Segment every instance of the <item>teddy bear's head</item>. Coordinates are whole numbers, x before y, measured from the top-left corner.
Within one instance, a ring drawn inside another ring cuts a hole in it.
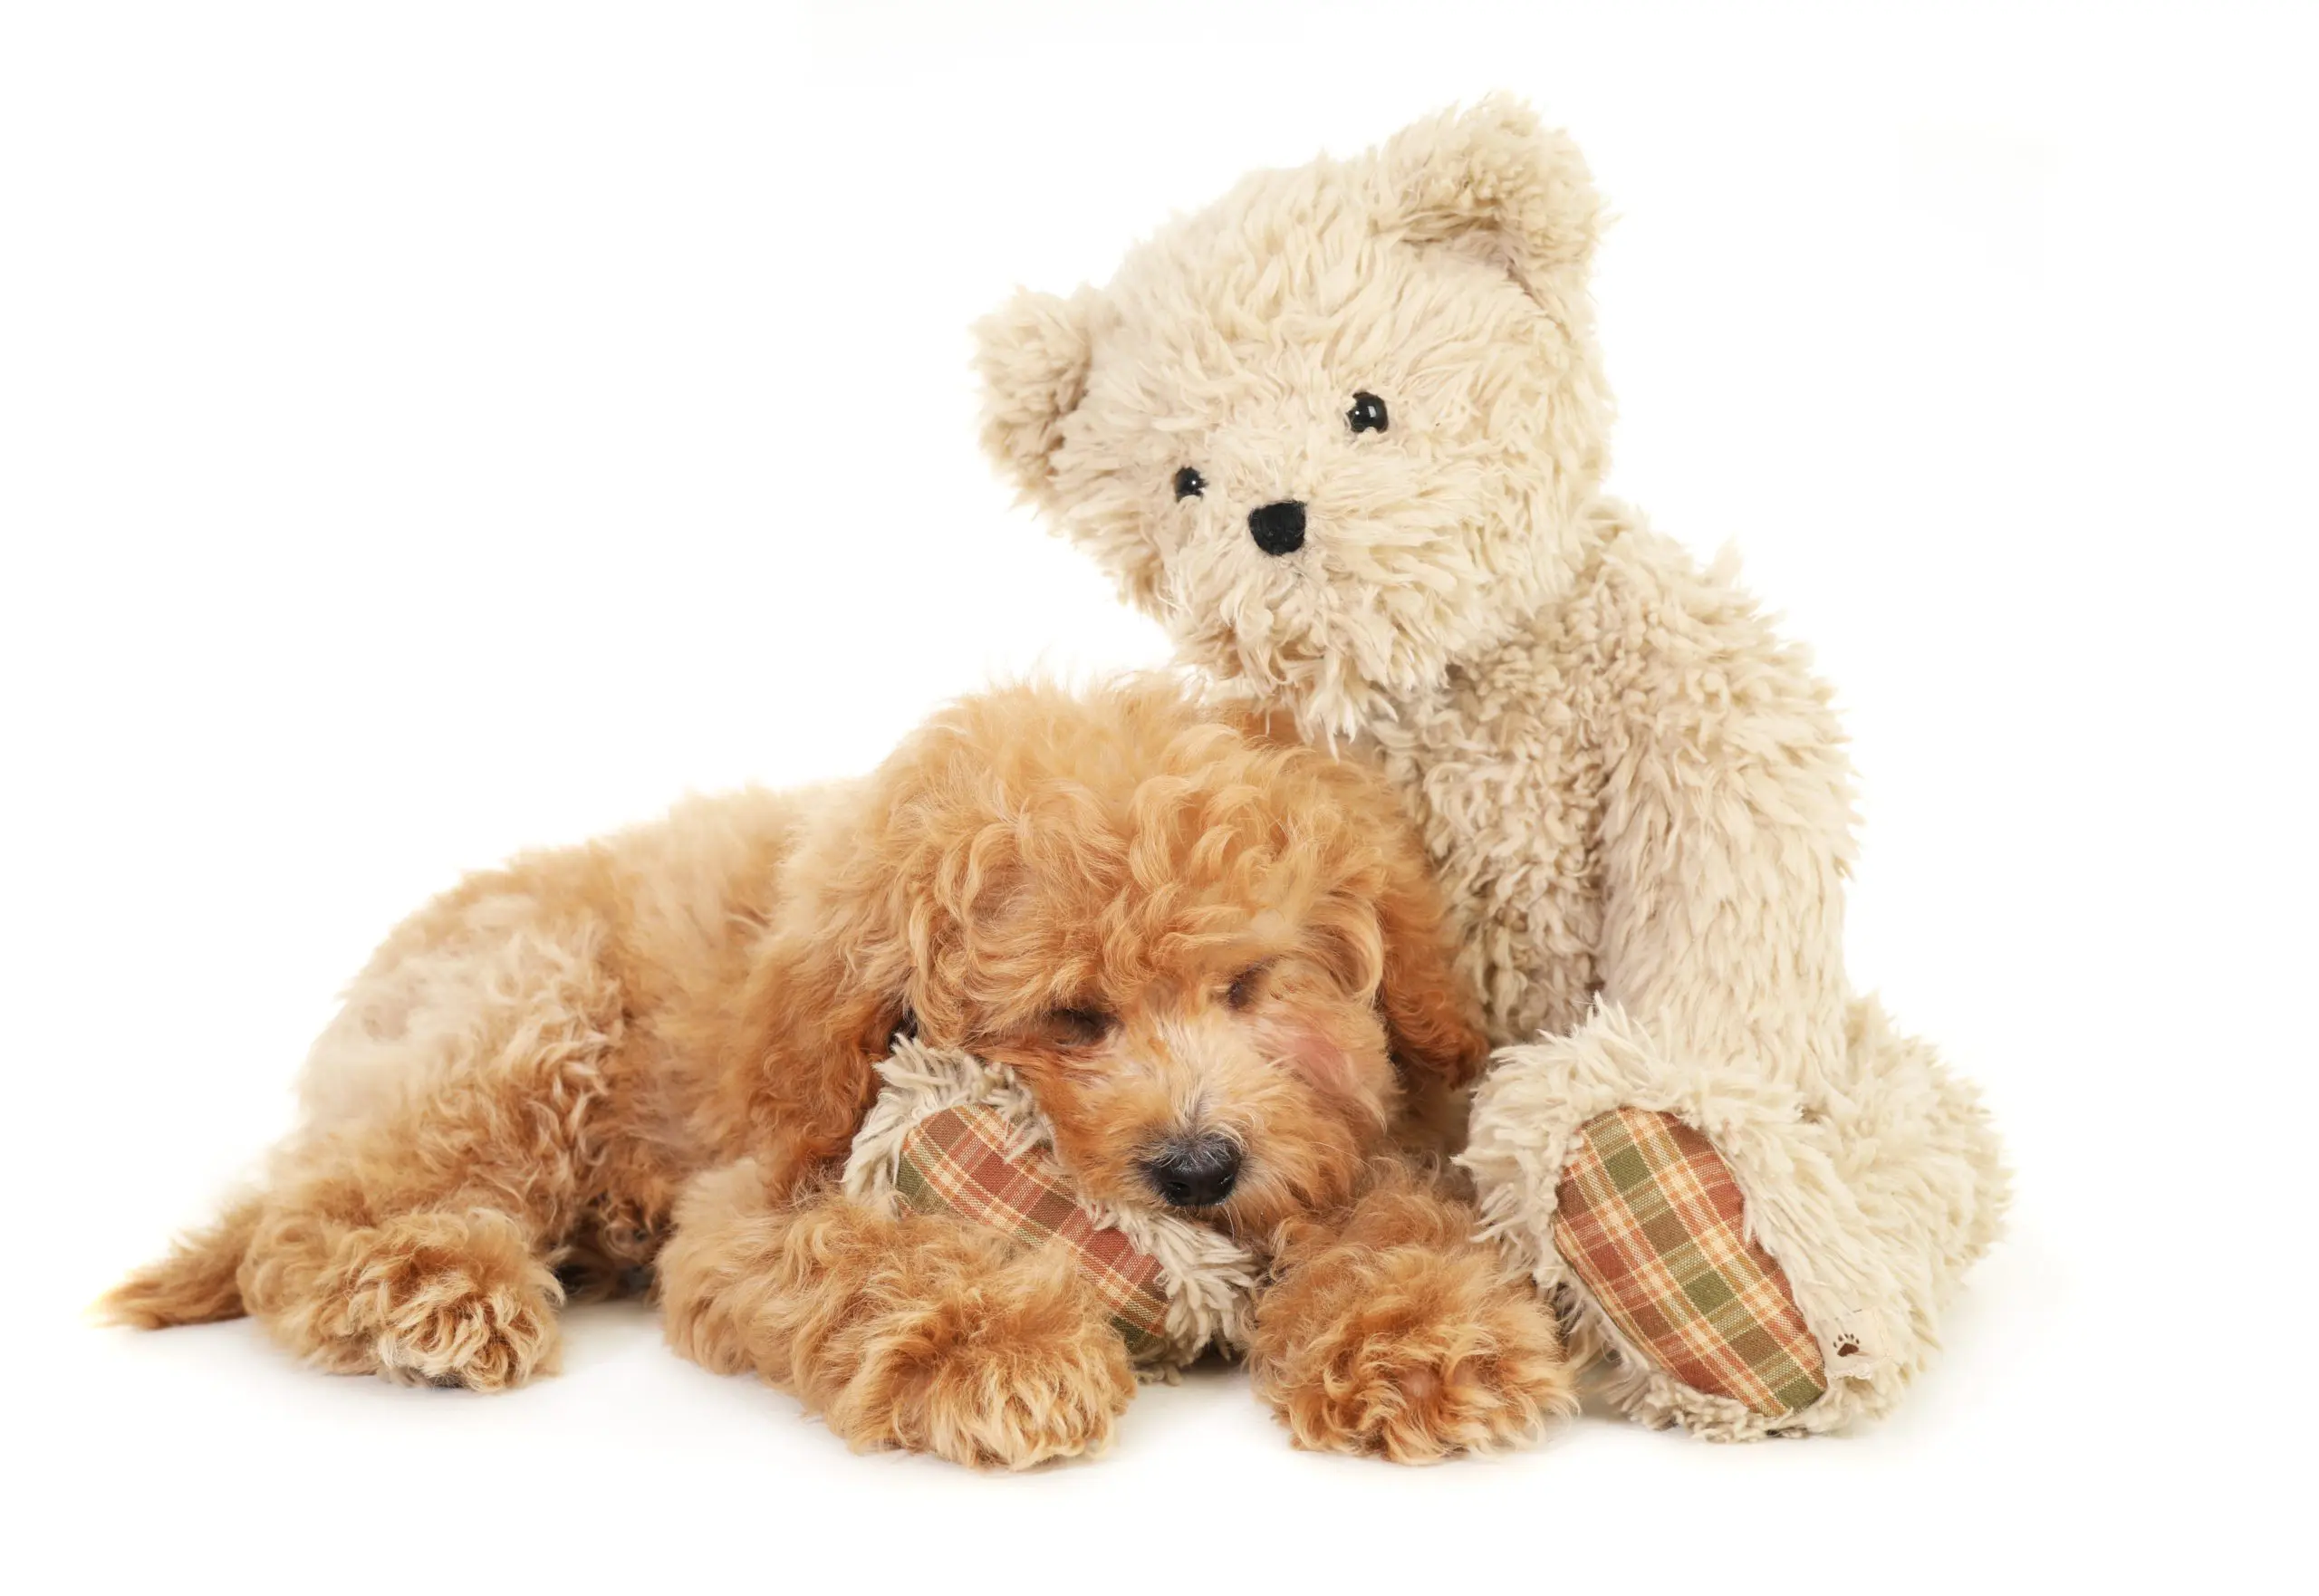
[[[1109,285],[1062,297],[1025,291],[977,327],[986,447],[1032,499],[1112,572],[1127,598],[1161,621],[1191,662],[1293,706],[1309,736],[1349,731],[1439,681],[1450,665],[1503,640],[1568,582],[1578,561],[1580,514],[1603,471],[1608,414],[1586,289],[1600,206],[1576,149],[1512,101],[1496,100],[1410,127],[1362,158],[1251,176],[1221,200],[1138,245]]]

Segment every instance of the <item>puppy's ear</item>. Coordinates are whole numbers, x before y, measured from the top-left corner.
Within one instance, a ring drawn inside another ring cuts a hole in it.
[[[713,1101],[717,1120],[711,1131],[727,1157],[755,1157],[777,1187],[786,1189],[843,1156],[879,1086],[874,1066],[890,1052],[893,1039],[909,1029],[912,961],[909,946],[881,901],[863,899],[815,904],[810,916],[793,913],[764,935],[752,952],[750,966],[726,1034]]]
[[[1478,1075],[1489,1052],[1477,995],[1458,968],[1458,936],[1421,837],[1382,778],[1352,758],[1336,758],[1300,746],[1295,753],[1318,777],[1331,804],[1343,812],[1361,861],[1336,895],[1340,910],[1353,909],[1367,918],[1358,935],[1339,938],[1349,950],[1366,948],[1352,963],[1376,980],[1377,1000],[1396,1068],[1410,1087],[1462,1087]],[[1287,745],[1275,726],[1266,740]]]
[[[990,457],[1031,502],[1045,505],[1053,485],[1053,456],[1061,439],[1063,422],[1084,397],[1099,299],[1093,289],[1083,288],[1069,299],[1025,289],[975,326],[976,366],[983,389],[982,444]]]
[[[1601,226],[1602,208],[1583,157],[1566,134],[1543,128],[1533,111],[1511,97],[1497,94],[1464,111],[1454,111],[1410,126],[1387,141],[1373,156],[1381,186],[1381,229],[1418,245],[1450,248],[1477,256],[1504,271],[1549,310],[1570,312],[1582,293]]]
[[[1489,1052],[1475,993],[1458,973],[1452,931],[1419,839],[1407,833],[1397,839],[1384,888],[1373,901],[1384,957],[1379,999],[1395,1065],[1410,1083],[1460,1088],[1478,1076]]]

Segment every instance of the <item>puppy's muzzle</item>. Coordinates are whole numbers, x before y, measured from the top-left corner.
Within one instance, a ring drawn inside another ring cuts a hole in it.
[[[1164,1202],[1177,1208],[1205,1208],[1226,1201],[1236,1186],[1242,1162],[1239,1148],[1227,1137],[1213,1133],[1175,1138],[1142,1163],[1144,1176]]]

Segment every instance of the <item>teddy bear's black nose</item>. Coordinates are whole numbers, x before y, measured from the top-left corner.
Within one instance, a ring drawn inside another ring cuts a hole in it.
[[[1171,1207],[1188,1208],[1212,1207],[1230,1197],[1242,1165],[1239,1149],[1228,1138],[1212,1133],[1173,1139],[1144,1163],[1144,1172],[1156,1192]]]
[[[1305,510],[1303,502],[1281,501],[1259,506],[1249,513],[1248,522],[1252,536],[1257,546],[1268,555],[1285,555],[1300,548],[1304,541]]]

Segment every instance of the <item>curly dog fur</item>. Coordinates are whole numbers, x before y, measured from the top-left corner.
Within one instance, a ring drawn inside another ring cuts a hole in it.
[[[689,801],[660,822],[473,876],[398,928],[356,981],[307,1064],[302,1127],[274,1152],[263,1187],[107,1299],[115,1319],[149,1327],[248,1314],[319,1368],[496,1390],[555,1368],[558,1308],[568,1292],[615,1291],[655,1267],[670,1341],[689,1358],[790,1389],[852,1445],[919,1449],[977,1466],[1017,1466],[1101,1447],[1135,1388],[1123,1349],[1093,1291],[1065,1258],[940,1217],[894,1216],[849,1203],[828,1184],[876,1091],[873,1066],[902,1030],[1012,1065],[1054,1125],[1057,1154],[1083,1191],[1119,1205],[1162,1206],[1148,1163],[1170,1137],[1224,1137],[1242,1159],[1227,1197],[1192,1215],[1275,1256],[1251,1362],[1298,1444],[1417,1460],[1519,1442],[1571,1399],[1550,1316],[1471,1235],[1471,1211],[1384,1153],[1438,1143],[1487,1047],[1420,847],[1387,789],[1355,767],[1214,717],[1176,684],[1139,678],[1082,697],[1024,687],[963,701],[932,720],[866,780],[803,792]]]

